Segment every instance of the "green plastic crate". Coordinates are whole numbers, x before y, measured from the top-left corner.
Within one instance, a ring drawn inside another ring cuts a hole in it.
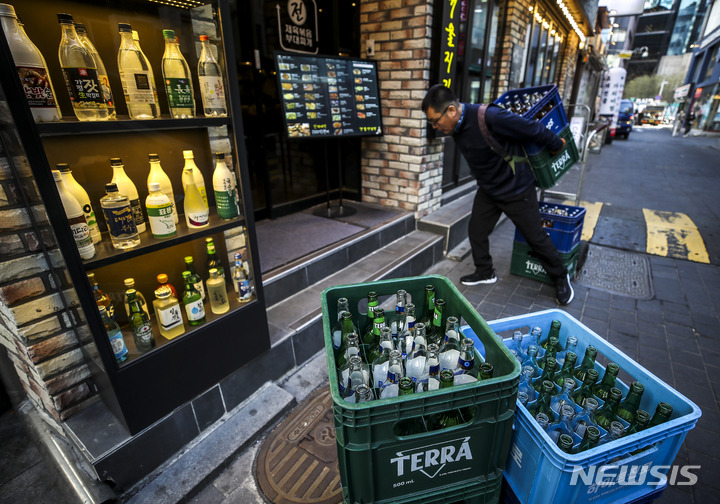
[[[569,170],[579,159],[579,155],[570,126],[568,125],[560,131],[559,136],[565,139],[566,143],[563,149],[556,156],[551,156],[548,150],[544,149],[536,154],[528,156],[529,162],[535,174],[537,188],[546,189],[553,187],[559,178]]]
[[[510,273],[530,278],[553,285],[553,281],[544,268],[532,249],[528,244],[514,240],[511,261]],[[560,253],[563,263],[567,269],[571,277],[574,275],[576,268],[579,255],[579,242],[569,253]]]
[[[497,502],[510,441],[520,365],[473,307],[447,278],[440,276],[423,276],[332,287],[322,292],[323,326],[336,432],[336,441],[344,503],[436,503],[464,501],[468,504],[480,504]],[[341,398],[336,375],[331,330],[337,318],[336,307],[339,296],[348,298],[354,321],[362,329],[367,317],[358,313],[369,291],[377,291],[381,303],[404,288],[418,308],[417,318],[423,317],[424,291],[427,284],[435,285],[436,297],[446,300],[444,314],[458,316],[478,334],[481,345],[476,345],[476,350],[494,366],[494,377],[488,380],[396,398],[383,399],[361,404],[348,403]],[[467,407],[472,413],[472,419],[458,426],[407,436],[395,435],[394,428],[398,422]]]

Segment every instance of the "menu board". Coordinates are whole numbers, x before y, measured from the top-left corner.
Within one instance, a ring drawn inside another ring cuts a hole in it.
[[[381,114],[376,63],[368,60],[277,52],[276,59],[278,80],[286,129],[289,138],[317,138],[325,136],[374,136],[382,134]]]

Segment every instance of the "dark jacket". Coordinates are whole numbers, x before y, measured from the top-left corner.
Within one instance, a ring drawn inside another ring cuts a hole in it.
[[[484,140],[478,125],[478,112],[479,104],[464,104],[465,110],[461,123],[452,136],[466,160],[481,190],[490,197],[500,199],[516,195],[524,191],[534,184],[535,180],[532,170],[527,163],[515,163],[516,172],[514,176],[510,165],[494,152]],[[533,121],[496,106],[489,106],[486,112],[486,122],[490,131],[511,155],[525,156],[521,144],[531,142],[546,147],[552,151],[560,150],[563,144],[562,139],[539,122]]]

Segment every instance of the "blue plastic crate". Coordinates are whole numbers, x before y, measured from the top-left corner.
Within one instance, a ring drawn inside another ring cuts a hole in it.
[[[544,228],[546,232],[550,237],[558,252],[563,253],[570,253],[580,241],[582,233],[583,224],[581,220],[574,230],[568,231],[551,228]],[[516,228],[514,240],[521,243],[528,243],[520,231]]]
[[[583,224],[586,213],[586,208],[547,202],[539,202],[540,214],[543,227],[557,230],[573,232],[576,230],[577,226]],[[558,209],[567,210],[570,216],[557,215],[552,213],[552,209]]]
[[[577,355],[582,356],[590,343],[610,361],[617,363],[629,376],[644,383],[645,389],[640,407],[654,414],[657,402],[664,401],[674,406],[671,421],[578,454],[567,454],[561,451],[538,425],[524,406],[518,404],[516,409],[513,438],[505,472],[505,476],[518,500],[526,504],[568,503],[585,504],[628,502],[645,497],[664,484],[664,478],[655,478],[654,473],[667,474],[667,466],[672,464],[688,431],[693,429],[702,411],[692,402],[564,311],[553,309],[489,322],[489,326],[501,337],[509,337],[517,328],[526,333],[529,327],[539,325],[546,335],[553,319],[561,321],[560,339],[563,344],[571,333],[579,339]],[[642,484],[630,485],[617,483],[620,476],[624,479],[635,470]],[[602,466],[607,468],[603,484],[598,484],[597,472]],[[617,386],[626,394],[629,386],[618,379]],[[467,337],[474,337],[472,329],[466,326],[461,329]],[[595,366],[602,377],[605,368],[596,362]],[[577,473],[575,485],[571,485],[573,472]]]

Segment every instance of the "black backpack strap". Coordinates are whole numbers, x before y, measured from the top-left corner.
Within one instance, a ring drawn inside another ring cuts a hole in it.
[[[481,133],[490,148],[504,160],[509,164],[514,174],[515,174],[515,164],[518,162],[527,162],[528,160],[526,156],[514,156],[510,154],[504,149],[500,143],[491,133],[488,128],[485,116],[488,104],[481,104],[478,109],[478,122]]]

